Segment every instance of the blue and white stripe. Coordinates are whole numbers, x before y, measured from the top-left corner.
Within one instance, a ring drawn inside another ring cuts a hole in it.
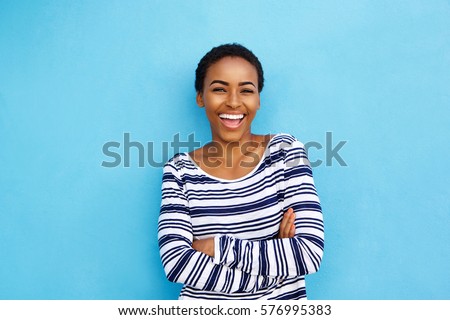
[[[318,271],[322,259],[324,232],[321,208],[314,184],[310,165],[303,144],[290,135],[278,134],[271,139],[260,162],[250,173],[239,179],[229,180],[213,177],[199,168],[187,154],[177,154],[165,164],[163,177],[161,210],[159,220],[158,235],[161,259],[169,281],[184,283],[179,299],[301,299],[306,297],[304,276]],[[283,213],[292,207],[296,215],[294,238],[276,239]],[[214,237],[215,245],[215,258],[192,249],[192,240]]]

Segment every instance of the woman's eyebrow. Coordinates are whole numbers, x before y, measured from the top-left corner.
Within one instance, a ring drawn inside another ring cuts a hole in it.
[[[210,84],[210,86],[214,84],[215,83],[217,83],[227,86],[230,84],[228,82],[221,80],[213,80]],[[250,85],[254,86],[256,88],[255,84],[253,82],[249,81],[244,81],[246,82],[242,82],[238,83],[239,86]]]
[[[245,81],[247,82],[241,82],[237,85],[241,86],[246,85],[251,85],[255,87],[256,88],[255,84],[250,81]]]
[[[214,84],[215,83],[217,83],[227,86],[229,85],[229,83],[222,80],[213,80],[210,84],[210,86]]]

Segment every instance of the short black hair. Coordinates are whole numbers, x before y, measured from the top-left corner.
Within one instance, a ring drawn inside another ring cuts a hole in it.
[[[239,57],[244,59],[254,66],[256,69],[258,77],[258,92],[261,92],[263,87],[264,81],[263,71],[262,66],[258,58],[254,55],[252,51],[241,45],[236,43],[230,44],[224,44],[213,48],[207,53],[203,57],[198,64],[197,68],[195,72],[195,89],[198,93],[203,91],[204,81],[208,68],[215,63],[221,59],[225,57]]]

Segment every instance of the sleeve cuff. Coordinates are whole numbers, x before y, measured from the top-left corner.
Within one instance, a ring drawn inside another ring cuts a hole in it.
[[[214,257],[213,262],[216,264],[220,264],[221,259],[220,244],[220,236],[215,236],[214,239]]]

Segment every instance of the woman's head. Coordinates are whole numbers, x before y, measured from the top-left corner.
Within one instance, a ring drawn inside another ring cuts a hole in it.
[[[196,99],[197,105],[203,108],[209,121],[213,140],[217,142],[225,142],[248,141],[251,136],[251,124],[260,106],[260,93],[262,86],[262,69],[258,60],[250,51],[239,45],[223,45],[213,49],[201,60],[197,69],[196,87],[197,91]]]
[[[196,71],[195,86],[196,92],[202,92],[204,88],[204,80],[206,76],[207,71],[209,67],[218,61],[226,57],[239,57],[244,59],[254,66],[256,70],[258,77],[258,92],[261,92],[264,84],[264,79],[262,65],[258,59],[250,50],[239,44],[234,43],[232,44],[226,44],[215,47],[208,52],[199,62]]]

